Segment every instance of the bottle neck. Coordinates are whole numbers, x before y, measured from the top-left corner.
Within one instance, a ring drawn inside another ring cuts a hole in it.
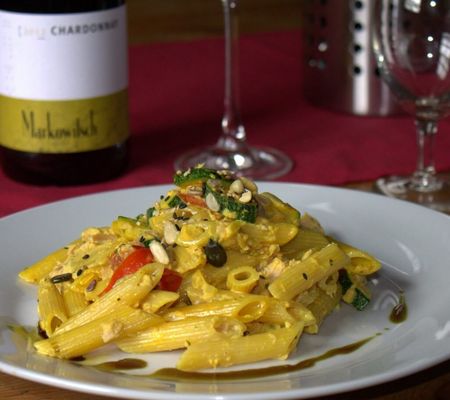
[[[0,0],[0,10],[23,13],[50,14],[61,14],[78,13],[94,11],[111,9],[125,4],[125,0],[87,0],[67,1],[57,0],[59,1],[49,0]]]

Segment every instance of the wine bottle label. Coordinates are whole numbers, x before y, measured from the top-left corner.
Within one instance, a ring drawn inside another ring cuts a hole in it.
[[[55,153],[79,152],[105,148],[123,141],[128,135],[128,115],[127,92],[128,82],[126,9],[124,5],[110,10],[68,14],[28,14],[0,11],[0,144],[11,149],[30,152]]]

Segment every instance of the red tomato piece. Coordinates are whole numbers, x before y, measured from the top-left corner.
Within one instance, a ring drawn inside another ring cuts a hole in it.
[[[181,275],[175,271],[171,270],[172,269],[165,268],[163,272],[163,274],[159,283],[159,288],[162,290],[176,292],[179,288],[183,279]]]
[[[186,194],[178,194],[179,197],[186,203],[202,207],[207,207],[205,199],[202,198],[198,196]]]
[[[134,251],[128,255],[114,272],[107,286],[102,293],[103,294],[109,291],[115,284],[118,280],[127,275],[134,273],[138,270],[143,266],[150,263],[154,260],[153,256],[151,252],[148,248],[144,247],[136,247]]]

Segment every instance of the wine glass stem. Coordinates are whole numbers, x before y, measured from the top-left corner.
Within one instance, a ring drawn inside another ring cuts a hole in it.
[[[226,151],[236,151],[246,147],[245,141],[246,137],[245,130],[242,123],[240,114],[239,93],[239,74],[238,47],[239,37],[237,8],[238,0],[222,0],[223,5],[224,19],[225,53],[225,85],[224,108],[224,114],[222,120],[222,135],[217,144],[218,147]]]
[[[421,119],[417,119],[416,122],[417,137],[418,153],[416,173],[414,173],[412,182],[415,189],[421,191],[427,191],[436,190],[439,183],[436,177],[436,172],[434,164],[434,150],[435,138],[437,130],[437,122],[433,120]]]

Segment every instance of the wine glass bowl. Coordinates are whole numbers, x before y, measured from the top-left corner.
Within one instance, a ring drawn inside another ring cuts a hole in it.
[[[287,173],[293,166],[292,161],[283,153],[276,149],[250,146],[247,141],[246,131],[242,122],[240,111],[239,80],[238,49],[239,36],[238,31],[237,14],[238,0],[221,0],[223,4],[225,48],[225,81],[224,112],[222,120],[222,133],[216,144],[210,147],[190,150],[175,160],[175,170],[185,170],[203,163],[204,167],[220,170],[226,169],[234,172],[236,176],[245,176],[257,179],[274,179]]]
[[[376,183],[377,188],[386,195],[416,202],[441,211],[450,211],[450,190],[448,182],[436,174],[434,155],[435,138],[437,131],[437,121],[449,115],[450,109],[450,2],[429,0],[425,1],[401,0],[378,0],[375,5],[374,34],[373,48],[381,78],[385,81],[405,111],[414,116],[416,125],[418,154],[415,172],[409,176],[392,176],[379,179]]]

